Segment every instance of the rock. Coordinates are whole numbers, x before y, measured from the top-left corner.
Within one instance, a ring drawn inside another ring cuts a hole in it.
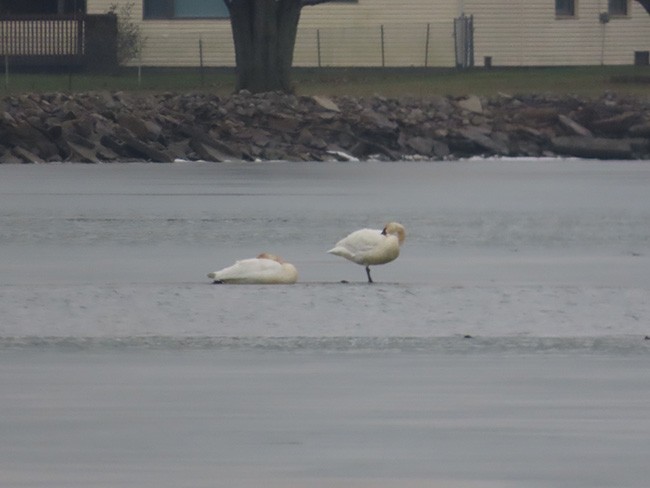
[[[200,141],[199,139],[194,138],[189,141],[189,147],[193,149],[196,153],[199,158],[206,161],[217,162],[225,162],[233,159],[232,157],[220,151],[216,148],[212,146]]]
[[[360,160],[359,159],[343,151],[333,150],[329,150],[325,153],[335,156],[335,157],[338,161],[351,162],[357,162]]]
[[[433,147],[434,155],[439,159],[446,159],[451,153],[449,146],[446,143],[436,140]]]
[[[98,145],[96,149],[96,156],[100,161],[104,161],[108,162],[115,161],[119,159],[119,155],[114,152],[106,147],[102,145]]]
[[[0,156],[0,164],[23,164],[24,160],[18,157],[11,152],[8,151]]]
[[[74,133],[64,135],[64,139],[68,144],[73,143],[76,145],[89,149],[95,149],[95,144],[89,140],[82,136]]]
[[[185,124],[181,124],[178,128],[178,132],[198,141],[213,148],[230,160],[240,160],[244,158],[242,152],[233,147],[217,139],[210,134],[192,126]],[[251,133],[251,139],[253,136]]]
[[[123,142],[122,147],[131,151],[135,157],[139,157],[152,162],[158,162],[162,163],[169,162],[173,162],[174,159],[166,152],[149,143],[146,143],[133,136],[128,129],[122,128],[117,135]]]
[[[301,119],[292,115],[279,113],[271,113],[269,121],[270,127],[271,128],[285,132],[291,132],[296,131],[300,127],[302,123]]]
[[[459,100],[456,104],[463,110],[474,113],[481,114],[483,113],[483,106],[480,98],[474,95],[467,96],[467,98]]]
[[[286,152],[278,148],[266,148],[262,153],[265,159],[271,161],[281,161],[286,159]]]
[[[521,123],[521,124],[534,127],[540,124],[554,124],[558,119],[560,114],[558,108],[554,107],[526,107],[516,111],[512,119]]]
[[[248,139],[256,146],[261,147],[267,147],[272,143],[273,139],[272,135],[268,132],[262,129],[250,128],[249,135]]]
[[[631,141],[626,139],[614,139],[578,136],[563,136],[554,138],[551,142],[554,151],[559,154],[586,158],[603,159],[633,159],[634,153]]]
[[[32,152],[20,146],[15,146],[12,151],[14,155],[22,160],[27,163],[44,163],[45,161],[38,156]]]
[[[173,157],[172,157],[166,152],[149,144],[143,142],[133,137],[129,137],[124,140],[124,144],[128,147],[138,156],[143,157],[147,160],[153,162],[166,163],[175,161]]]
[[[559,121],[562,126],[570,131],[573,135],[586,136],[592,136],[591,131],[576,122],[570,118],[564,115],[559,115],[558,118]]]
[[[159,137],[161,130],[160,126],[151,121],[146,121],[140,118],[128,114],[125,114],[118,116],[117,121],[120,126],[129,130],[138,138],[148,140],[155,140]]]
[[[46,135],[27,121],[18,119],[4,127],[5,131],[1,131],[3,144],[25,148],[29,148],[29,152],[42,160],[47,159],[52,156],[58,154],[58,148]]]
[[[417,136],[409,139],[406,141],[406,145],[412,149],[418,154],[427,156],[432,155],[434,147],[435,141],[430,138]]]
[[[105,134],[100,138],[100,142],[103,147],[109,150],[120,157],[128,158],[130,156],[128,150],[123,143],[118,140],[114,135],[110,134]]]
[[[341,111],[336,103],[329,98],[321,96],[311,96],[312,100],[321,108],[327,111],[337,112]]]
[[[71,151],[71,156],[68,158],[72,161],[76,162],[97,163],[101,163],[94,149],[89,148],[85,146],[80,145],[70,141],[66,141]]]
[[[308,129],[302,129],[296,141],[301,144],[309,147],[323,150],[327,148],[327,144],[322,138],[314,136]]]
[[[397,124],[389,119],[385,116],[373,110],[369,109],[364,109],[360,115],[360,119],[362,123],[367,126],[373,126],[376,130],[381,131],[386,131],[391,132],[397,129]]]
[[[646,137],[650,138],[650,122],[646,123],[643,123],[636,125],[631,126],[628,131],[629,135],[633,137]]]
[[[506,155],[510,153],[509,147],[501,141],[489,137],[480,130],[473,127],[469,127],[460,130],[459,133],[466,139],[493,154]]]
[[[349,158],[396,160],[419,155],[423,158],[446,159],[487,154],[522,156],[576,154],[583,157],[650,158],[650,103],[643,98],[625,99],[612,94],[596,99],[568,96],[538,95],[498,96],[489,100],[472,95],[464,98],[444,97],[410,98],[298,97],[281,93],[251,94],[245,92],[222,98],[206,93],[170,93],[150,94],[97,92],[68,95],[64,93],[10,95],[0,99],[0,161],[36,162],[69,160],[93,162],[108,161],[172,161],[178,159],[232,160],[279,159],[324,161]]]
[[[641,121],[641,116],[636,112],[630,112],[629,111],[604,119],[594,121],[591,125],[593,130],[599,134],[612,135],[624,135],[633,126],[637,124]]]

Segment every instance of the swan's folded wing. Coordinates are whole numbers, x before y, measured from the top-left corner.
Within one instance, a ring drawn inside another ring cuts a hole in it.
[[[341,248],[345,249],[351,255],[361,255],[371,251],[373,249],[381,242],[382,238],[381,231],[374,229],[361,229],[348,235],[337,243],[334,249]]]
[[[216,281],[233,282],[246,282],[265,281],[270,276],[277,274],[281,269],[281,264],[273,260],[265,259],[252,258],[237,261],[234,265],[209,274],[208,276]]]

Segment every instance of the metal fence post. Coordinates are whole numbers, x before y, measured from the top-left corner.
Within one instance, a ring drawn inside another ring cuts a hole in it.
[[[426,34],[425,52],[424,67],[428,67],[429,44],[430,42],[430,23],[427,23]]]
[[[199,50],[200,70],[200,74],[201,86],[205,85],[204,84],[204,71],[203,52],[203,48],[202,37],[200,34],[199,39]]]
[[[321,60],[321,44],[320,29],[317,29],[316,33],[317,37],[317,53],[318,67],[320,68],[322,67]]]
[[[381,28],[381,66],[385,68],[385,45],[384,30],[384,26],[382,23]]]

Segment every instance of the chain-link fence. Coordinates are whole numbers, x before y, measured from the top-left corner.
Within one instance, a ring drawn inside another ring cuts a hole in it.
[[[358,27],[299,28],[294,54],[294,67],[450,67],[455,65],[453,24],[449,22],[423,23],[413,24],[389,24]],[[228,29],[178,29],[163,32],[145,31],[146,38],[141,59],[131,62],[142,66],[177,67],[197,67],[202,65],[208,67],[235,66],[235,56],[231,32],[228,25]]]
[[[337,67],[405,67],[454,66],[454,50],[453,27],[450,22],[440,23],[423,23],[412,24],[386,24],[365,26],[356,28],[335,27],[300,30],[297,41],[294,59],[297,66]]]
[[[458,65],[458,27],[452,22],[389,23],[354,27],[299,27],[294,54],[294,66],[308,68],[355,67],[452,67]],[[109,37],[115,38],[115,32],[109,33],[100,30],[101,25],[88,24],[93,19],[112,19],[111,26],[115,29],[114,16],[98,15],[74,19],[60,20],[56,23],[25,17],[16,20],[0,19],[0,54],[4,59],[5,85],[9,84],[8,73],[26,65],[37,66],[57,66],[63,69],[70,67],[97,67],[106,71],[108,66],[115,66],[115,53],[108,53]],[[235,52],[229,23],[209,24],[203,23],[201,29],[189,22],[174,24],[174,28],[162,27],[160,23],[143,24],[141,54],[128,62],[129,67],[158,68],[214,68],[235,66]],[[102,35],[90,35],[99,31]],[[63,46],[61,39],[69,43]]]

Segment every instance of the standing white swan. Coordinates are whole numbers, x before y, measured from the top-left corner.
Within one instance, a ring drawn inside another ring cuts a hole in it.
[[[233,265],[225,268],[218,271],[209,273],[208,277],[212,279],[214,283],[237,284],[292,284],[296,282],[298,278],[298,274],[296,268],[291,264],[286,262],[281,258],[275,255],[267,253],[262,253],[255,258],[240,260]]]
[[[384,264],[393,261],[399,256],[400,246],[405,241],[405,229],[400,223],[392,222],[386,225],[383,230],[371,229],[360,229],[350,234],[338,242],[335,247],[326,252],[340,256],[365,267],[369,284],[373,282],[370,273],[370,265],[375,265]]]

